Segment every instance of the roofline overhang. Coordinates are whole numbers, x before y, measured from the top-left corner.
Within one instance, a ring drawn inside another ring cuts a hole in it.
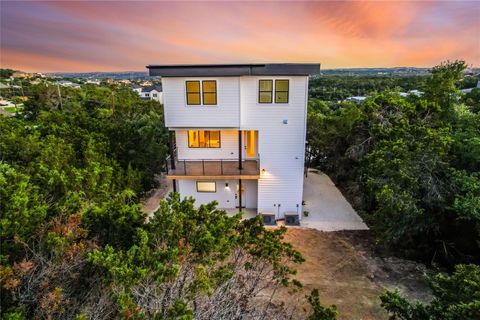
[[[190,65],[186,64],[182,65],[148,65],[149,73],[150,76],[172,77],[191,77],[222,76],[247,76],[251,75],[270,76],[304,76],[320,74],[320,63],[270,63],[268,64],[204,64]]]

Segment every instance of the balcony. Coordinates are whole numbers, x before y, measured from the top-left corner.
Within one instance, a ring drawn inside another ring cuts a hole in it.
[[[188,160],[174,160],[175,165],[172,169],[172,162],[169,156],[166,160],[167,175],[167,179],[199,179],[203,178],[214,179],[234,179],[257,180],[260,178],[260,170],[258,160],[248,160],[242,161],[242,169],[239,168],[239,162],[234,160],[217,159],[215,160],[210,159]]]

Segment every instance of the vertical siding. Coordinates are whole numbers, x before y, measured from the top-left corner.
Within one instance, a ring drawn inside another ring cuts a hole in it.
[[[220,136],[221,142],[221,148],[188,148],[188,135],[187,130],[176,130],[175,132],[176,136],[177,156],[179,160],[211,159],[227,159],[238,160],[238,130],[221,130]]]
[[[167,77],[162,79],[164,108],[165,116],[165,125],[168,127],[215,127],[238,128],[240,120],[239,117],[240,110],[239,77],[228,77],[214,78],[210,77],[200,78],[171,78]],[[187,106],[186,99],[185,80],[217,80],[217,106]]]
[[[258,211],[273,211],[277,213],[279,218],[283,217],[285,211],[296,211],[301,212],[302,207],[304,159],[305,155],[306,105],[307,99],[308,77],[304,76],[280,77],[260,77],[246,76],[241,78],[241,129],[253,129],[259,131],[259,142],[260,168],[266,171],[258,182]],[[289,79],[289,104],[258,104],[258,79]],[[284,120],[288,120],[288,124],[283,124]]]

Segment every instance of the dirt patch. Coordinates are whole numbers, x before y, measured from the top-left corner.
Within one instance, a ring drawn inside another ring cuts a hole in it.
[[[159,207],[160,200],[164,198],[171,190],[171,182],[167,180],[165,175],[162,174],[155,177],[160,187],[152,190],[147,194],[143,203],[142,211],[150,215],[154,213]]]
[[[413,299],[427,300],[430,296],[428,288],[423,280],[424,267],[414,262],[395,258],[380,257],[375,252],[373,242],[369,231],[353,231],[323,232],[311,229],[292,228],[287,231],[285,239],[304,255],[306,261],[297,268],[298,274],[296,278],[304,284],[304,294],[308,294],[313,288],[319,288],[322,305],[336,305],[340,314],[338,319],[387,319],[387,315],[380,306],[379,295],[387,289],[398,287],[404,294]],[[288,292],[283,292],[284,298],[288,299]]]

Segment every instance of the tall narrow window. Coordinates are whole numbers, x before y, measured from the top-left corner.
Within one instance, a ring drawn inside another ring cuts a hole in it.
[[[216,81],[214,80],[204,80],[206,81],[202,81],[203,97],[203,104],[206,105],[216,105],[217,103],[217,94]]]
[[[188,146],[191,148],[221,148],[220,135],[220,131],[195,130],[188,130]]]
[[[273,84],[273,80],[259,80],[259,103],[272,103]]]
[[[200,91],[200,81],[186,81],[186,87],[187,105],[199,105],[201,104]]]
[[[275,103],[288,103],[289,96],[289,80],[275,80]]]

